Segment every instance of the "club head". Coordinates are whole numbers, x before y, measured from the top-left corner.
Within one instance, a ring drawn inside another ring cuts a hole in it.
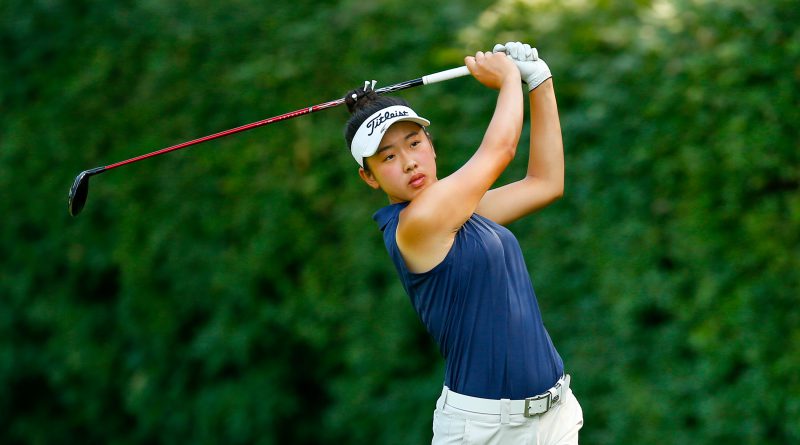
[[[70,190],[68,207],[70,215],[73,217],[80,213],[84,206],[88,195],[89,177],[88,172],[84,171],[77,176]]]
[[[85,204],[88,195],[89,179],[91,176],[105,171],[105,167],[100,167],[94,169],[81,172],[76,178],[70,190],[69,197],[68,208],[70,215],[74,217],[81,212]]]

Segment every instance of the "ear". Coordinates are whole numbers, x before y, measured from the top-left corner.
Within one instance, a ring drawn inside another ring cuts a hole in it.
[[[362,166],[359,169],[359,175],[363,181],[373,189],[379,189],[380,185],[372,172],[365,170]]]

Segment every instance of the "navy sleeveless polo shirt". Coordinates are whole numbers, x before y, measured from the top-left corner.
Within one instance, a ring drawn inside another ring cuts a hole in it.
[[[409,272],[398,248],[395,236],[400,213],[409,203],[405,202],[383,207],[373,216],[382,231],[386,247],[415,310],[428,331],[434,338],[446,362],[445,385],[455,392],[475,397],[494,399],[522,399],[543,393],[554,385],[564,372],[563,363],[544,326],[529,274],[517,239],[508,229],[478,214],[473,214],[457,233],[453,245],[444,260],[430,271],[419,274]]]

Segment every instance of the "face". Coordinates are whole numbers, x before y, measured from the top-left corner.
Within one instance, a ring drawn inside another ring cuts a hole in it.
[[[377,152],[366,160],[369,171],[362,168],[358,172],[366,183],[376,189],[381,188],[388,196],[391,203],[410,201],[427,187],[437,181],[436,174],[435,152],[430,140],[422,127],[414,122],[402,121],[391,126],[383,136]]]

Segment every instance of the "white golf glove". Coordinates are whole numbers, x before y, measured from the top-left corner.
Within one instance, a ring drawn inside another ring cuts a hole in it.
[[[496,44],[493,49],[493,53],[502,52],[508,55],[517,65],[520,71],[522,79],[528,86],[528,90],[532,91],[548,78],[552,77],[550,70],[546,63],[538,57],[538,52],[536,48],[532,48],[530,45],[519,42],[508,42],[505,44]]]

